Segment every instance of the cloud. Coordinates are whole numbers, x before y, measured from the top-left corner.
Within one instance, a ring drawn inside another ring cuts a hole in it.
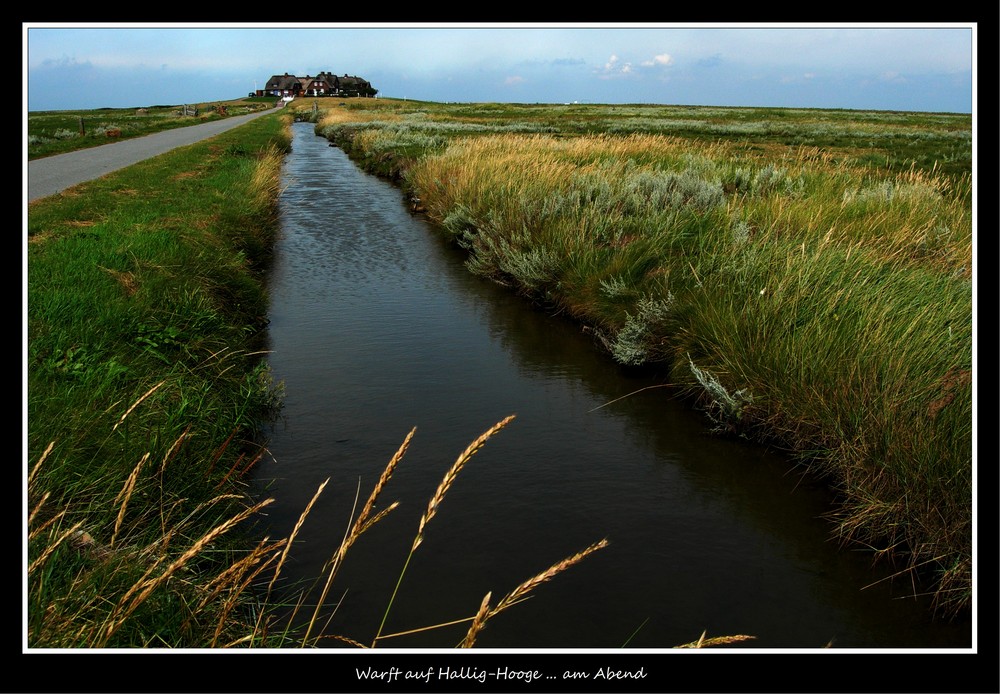
[[[604,66],[602,78],[606,79],[620,75],[628,75],[633,71],[631,62],[621,62],[616,54],[612,54]]]
[[[645,67],[652,67],[659,65],[667,66],[673,64],[673,57],[670,55],[665,53],[654,56],[651,60],[646,60],[641,64]]]
[[[40,62],[40,67],[44,69],[54,69],[91,68],[94,66],[88,61],[81,62],[74,58],[64,54],[58,58],[46,58]]]
[[[782,76],[779,80],[780,83],[785,84],[789,84],[800,83],[804,81],[808,81],[813,79],[816,77],[816,73],[812,72],[807,72],[794,76]]]
[[[607,79],[624,76],[637,75],[636,68],[654,68],[660,66],[668,66],[674,63],[673,57],[669,54],[663,53],[654,56],[635,65],[631,62],[622,60],[617,54],[612,54],[604,64],[603,70],[599,71],[602,79]]]
[[[521,84],[525,81],[523,77],[516,75],[512,76],[509,76],[504,80],[504,84],[510,86]]]

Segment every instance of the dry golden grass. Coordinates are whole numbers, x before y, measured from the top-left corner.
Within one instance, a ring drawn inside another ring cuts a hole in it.
[[[503,217],[516,202],[545,200],[566,190],[574,177],[603,177],[612,187],[636,170],[703,170],[707,179],[739,167],[755,172],[766,166],[777,167],[790,181],[809,181],[809,195],[796,195],[780,188],[763,195],[735,196],[728,202],[728,216],[745,221],[754,230],[757,246],[780,240],[811,244],[819,242],[833,243],[887,261],[938,267],[946,272],[971,265],[971,216],[961,197],[947,194],[954,185],[948,178],[916,169],[858,186],[869,179],[866,170],[805,147],[787,148],[764,155],[734,143],[703,143],[656,135],[553,137],[538,135],[503,134],[452,141],[444,152],[420,159],[408,174],[428,214],[439,222],[458,206]],[[358,142],[362,150],[365,137],[377,139],[379,130],[361,132]]]
[[[342,108],[344,109],[330,109],[326,110],[317,125],[320,128],[330,125],[338,125],[354,123],[362,123],[374,121],[386,121],[401,120],[401,117],[397,114],[381,111],[363,111],[352,109]],[[302,111],[309,110],[300,106],[298,110]]]
[[[264,210],[272,207],[275,201],[280,197],[282,185],[281,180],[281,171],[284,155],[274,143],[258,154],[256,164],[252,170],[248,195],[250,203],[255,209]]]
[[[190,560],[199,554],[213,541],[259,511],[272,503],[274,499],[267,499],[248,508],[210,530],[201,537],[176,559],[169,564],[163,572],[156,576],[139,581],[120,599],[108,619],[97,641],[96,647],[103,647],[134,611],[159,587],[165,583]],[[148,576],[152,571],[155,565],[147,572]]]
[[[425,527],[436,513],[447,492],[453,484],[459,473],[471,457],[482,448],[491,437],[505,427],[514,419],[516,415],[510,415],[494,425],[476,439],[461,453],[445,475],[431,499],[426,510],[420,520],[417,532],[388,604],[377,632],[372,642],[373,648],[381,637],[384,626],[409,563],[415,551],[423,541]]]
[[[398,502],[394,502],[388,507],[374,516],[370,517],[378,498],[405,454],[416,432],[414,427],[407,435],[402,443],[390,460],[372,491],[344,544],[343,551],[338,554],[342,558],[343,554],[363,532],[373,525],[396,506]]]
[[[509,608],[529,598],[532,591],[542,584],[550,580],[560,573],[577,564],[592,553],[604,548],[609,544],[606,538],[553,565],[544,571],[524,581],[499,601],[497,605],[491,608],[489,604],[490,592],[485,596],[479,610],[473,619],[469,630],[460,645],[461,648],[471,648],[475,642],[477,635],[486,625],[487,621]]]
[[[458,457],[455,462],[445,475],[431,499],[425,512],[420,520],[416,536],[411,549],[411,554],[423,541],[425,527],[436,514],[441,502],[468,460],[485,445],[486,441],[506,426],[514,419],[513,414],[500,421],[473,441]]]
[[[718,637],[706,638],[706,632],[703,632],[697,641],[673,647],[676,648],[690,648],[697,649],[715,646],[731,644],[754,639],[754,636],[744,635],[734,635]]]
[[[303,638],[303,644],[307,643],[331,588],[335,577],[348,550],[364,532],[378,522],[398,506],[398,502],[393,502],[374,516],[370,516],[378,498],[405,454],[417,429],[413,427],[384,469],[361,511],[328,564],[327,579]],[[307,508],[296,527],[296,531],[310,510]]]
[[[578,563],[592,553],[604,548],[608,545],[607,539],[603,539],[583,550],[553,565],[544,571],[529,579],[518,586],[500,601],[497,606],[489,611],[487,618],[491,618],[503,611],[527,598],[528,594],[540,585],[550,580],[563,571]]]
[[[522,583],[495,606],[490,608],[489,601],[492,593],[487,593],[475,616],[391,634],[381,634],[412,555],[424,540],[426,527],[437,513],[446,495],[469,460],[495,435],[516,418],[513,414],[498,422],[480,435],[461,452],[443,477],[420,520],[415,538],[385,612],[377,634],[369,647],[347,636],[324,634],[316,638],[331,638],[363,648],[374,648],[378,641],[472,621],[471,627],[459,647],[470,648],[474,644],[476,636],[489,619],[526,598],[533,589],[579,562],[588,555],[606,546],[608,541],[603,540],[564,560]],[[348,550],[366,529],[371,527],[398,505],[396,501],[375,515],[370,515],[378,498],[407,451],[416,431],[415,427],[408,434],[381,474],[368,499],[328,564],[326,582],[301,642],[303,646],[311,645],[321,611],[338,570]],[[326,482],[323,483],[301,516],[292,533],[293,538],[301,526]],[[275,580],[291,544],[290,538],[275,571]]]
[[[119,510],[110,542],[112,546],[114,545],[124,519],[127,506],[135,487],[135,483],[143,464],[150,458],[147,452],[137,464],[127,479],[123,488],[114,501],[119,504]]]
[[[267,589],[267,596],[269,597],[277,580],[280,576],[281,570],[287,558],[295,539],[299,532],[306,518],[309,514],[317,500],[329,482],[329,477],[319,485],[319,486],[300,516],[286,542],[282,553]]]
[[[482,601],[479,609],[473,619],[469,629],[464,639],[459,645],[460,648],[469,648],[473,647],[477,636],[483,627],[490,611],[490,600],[492,593],[488,591]]]
[[[112,431],[116,430],[139,405],[167,382],[165,381],[161,381],[151,388],[130,406],[122,415],[116,424],[113,426]]]
[[[69,529],[64,531],[46,546],[45,550],[36,559],[32,561],[28,568],[29,575],[45,564],[45,562],[66,539],[72,537],[79,529],[83,524],[83,520],[75,524]],[[61,512],[52,520],[57,522],[63,518],[65,512]],[[32,533],[36,535],[42,530],[40,529]]]

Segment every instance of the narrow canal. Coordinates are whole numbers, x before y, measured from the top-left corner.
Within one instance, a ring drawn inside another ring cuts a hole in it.
[[[620,370],[577,325],[533,309],[518,297],[469,273],[459,252],[446,244],[429,223],[409,212],[397,187],[362,172],[304,123],[294,125],[293,149],[285,163],[281,229],[270,286],[270,364],[286,391],[283,417],[271,433],[270,458],[258,467],[258,481],[275,500],[266,517],[271,537],[287,536],[323,480],[331,480],[302,527],[281,578],[288,597],[316,581],[384,468],[411,428],[417,432],[381,498],[401,504],[352,546],[327,598],[322,633],[371,644],[406,561],[420,518],[446,471],[471,441],[510,413],[518,416],[471,459],[450,488],[408,565],[382,632],[387,635],[472,617],[488,591],[496,602],[521,582],[605,537],[610,544],[534,590],[531,598],[492,618],[475,645],[482,648],[668,648],[706,636],[755,635],[735,648],[968,648],[970,625],[934,622],[906,579],[891,581],[866,553],[838,548],[822,515],[830,509],[825,491],[793,470],[789,459],[766,448],[712,435],[701,415],[672,400],[655,375]],[[464,623],[378,641],[381,648],[452,648],[462,639],[468,626]]]

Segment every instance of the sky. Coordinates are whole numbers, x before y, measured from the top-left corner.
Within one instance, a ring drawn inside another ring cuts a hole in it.
[[[971,113],[975,102],[976,23],[868,24],[483,24],[66,24],[22,23],[25,108],[29,111],[132,107],[220,101],[247,96],[275,74],[314,75],[322,71],[360,76],[378,90],[378,96],[442,102],[563,103],[640,103],[686,105],[918,111]]]

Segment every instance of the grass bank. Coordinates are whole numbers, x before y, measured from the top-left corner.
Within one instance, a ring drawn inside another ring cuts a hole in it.
[[[225,574],[244,547],[228,530],[249,512],[241,475],[261,453],[255,427],[275,410],[278,394],[261,359],[267,307],[262,282],[275,230],[280,164],[290,141],[280,120],[266,117],[231,133],[158,157],[28,206],[27,263],[27,426],[29,542],[28,643],[35,647],[198,647],[242,636],[238,624],[227,621],[235,605],[232,590],[247,574]]]
[[[588,324],[615,360],[624,365],[658,364],[703,409],[720,431],[783,445],[834,489],[837,503],[831,512],[837,538],[895,563],[935,596],[935,608],[948,615],[969,608],[972,594],[972,352],[973,248],[970,117],[964,115],[795,110],[619,106],[445,105],[375,100],[365,104],[295,105],[294,110],[369,170],[397,179],[421,208],[467,253],[469,269]]]

